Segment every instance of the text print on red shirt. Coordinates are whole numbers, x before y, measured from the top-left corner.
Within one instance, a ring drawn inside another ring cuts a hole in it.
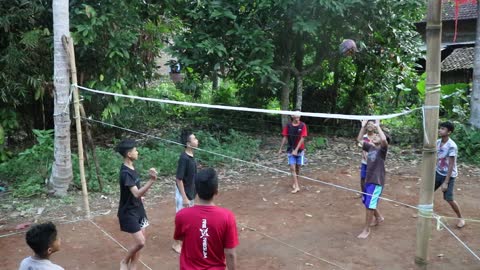
[[[208,232],[207,221],[206,219],[202,219],[202,227],[200,230],[201,236],[199,237],[203,239],[203,258],[207,258],[207,248],[208,250],[207,241],[208,236],[209,238]]]

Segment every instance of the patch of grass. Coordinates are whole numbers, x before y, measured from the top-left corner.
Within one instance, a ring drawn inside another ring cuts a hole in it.
[[[31,197],[46,193],[45,183],[51,172],[51,166],[53,159],[53,134],[49,131],[37,134],[40,138],[37,144],[4,163],[0,164],[0,179],[8,181],[14,197]],[[260,141],[252,137],[234,130],[229,130],[227,134],[202,131],[195,132],[200,142],[200,148],[213,152],[245,160],[252,160],[258,150]],[[156,168],[160,176],[174,175],[176,170],[178,158],[184,149],[182,146],[162,142],[158,140],[150,140],[138,147],[139,155],[139,160],[135,163],[136,169],[145,180],[148,176],[148,169],[152,167]],[[110,148],[97,147],[96,154],[100,168],[99,173],[103,180],[103,192],[109,194],[118,190],[119,169],[123,161],[120,155]],[[238,164],[237,161],[202,151],[196,151],[196,158],[200,164],[205,166],[218,167],[226,164],[231,165]],[[96,192],[100,190],[96,172],[92,156],[89,152],[89,167],[85,161],[85,174],[89,191]],[[72,152],[73,182],[74,186],[80,188],[81,184],[78,163],[78,156]],[[71,197],[65,197],[61,203],[69,204],[73,202]]]

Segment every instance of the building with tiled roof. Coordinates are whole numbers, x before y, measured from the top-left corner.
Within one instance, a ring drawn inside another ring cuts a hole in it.
[[[457,29],[455,30],[455,3],[444,0],[442,4],[442,49],[441,53],[442,61],[442,67],[441,84],[447,84],[461,82],[468,83],[472,81],[474,48],[476,36],[477,12],[477,5],[470,3],[460,5],[457,20]],[[426,19],[416,24],[417,29],[425,43],[426,37]],[[425,69],[425,59],[421,59],[420,63]],[[422,48],[426,51],[426,43]],[[456,30],[456,40],[454,41],[455,32]]]

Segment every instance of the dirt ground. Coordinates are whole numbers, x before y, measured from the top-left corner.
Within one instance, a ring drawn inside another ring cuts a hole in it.
[[[397,204],[384,201],[379,204],[386,221],[373,229],[369,238],[364,241],[356,238],[363,226],[365,209],[354,193],[341,190],[308,180],[301,180],[302,190],[297,194],[290,194],[290,177],[246,168],[234,173],[221,171],[220,193],[216,201],[218,205],[231,209],[236,214],[240,244],[237,249],[239,269],[353,269],[382,269],[395,270],[416,269],[414,264],[417,214],[415,210]],[[110,210],[93,218],[93,223],[86,220],[64,224],[66,219],[57,222],[62,240],[61,251],[53,255],[52,260],[67,269],[119,269],[119,262],[125,252],[115,241],[125,246],[130,243],[129,235],[120,232],[116,215],[116,205],[108,200],[99,200],[95,206]],[[146,206],[151,225],[147,230],[147,242],[142,254],[142,261],[152,269],[178,269],[179,256],[170,249],[173,232],[174,206],[173,195],[168,193],[147,197]],[[456,240],[445,230],[437,231],[434,223],[430,243],[428,269],[437,270],[463,269],[468,270],[480,269],[480,263]],[[387,163],[388,177],[383,196],[412,205],[418,204],[418,197],[420,172],[417,159],[403,161],[395,159],[396,153],[391,153],[392,159]],[[332,156],[317,154],[311,156],[303,173],[309,177],[356,189],[359,185],[358,166],[359,155],[332,160]],[[0,236],[0,252],[3,258],[1,269],[17,269],[22,258],[32,253],[24,241],[24,232],[14,230],[16,224],[32,219],[17,217],[4,221],[0,231],[1,235],[17,233],[9,236]],[[459,171],[461,176],[456,185],[456,198],[465,216],[480,219],[478,193],[480,189],[480,174],[478,168],[460,166]],[[478,254],[480,250],[480,223],[469,223],[462,229],[455,229],[455,221],[449,220],[452,230]],[[453,212],[442,198],[441,192],[436,192],[434,211],[441,215],[454,216]],[[286,169],[283,159],[279,158],[270,166]],[[57,209],[59,216],[64,216],[64,211]],[[114,238],[109,238],[102,230]],[[164,185],[171,185],[168,181]]]

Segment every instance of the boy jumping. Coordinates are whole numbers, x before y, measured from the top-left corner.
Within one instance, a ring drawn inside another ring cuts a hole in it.
[[[140,257],[140,251],[145,245],[146,238],[145,233],[145,229],[149,224],[143,204],[143,196],[150,188],[157,178],[157,172],[153,167],[149,171],[150,179],[142,188],[140,184],[140,177],[134,167],[133,162],[138,159],[138,152],[136,148],[136,144],[134,140],[124,140],[116,147],[116,151],[121,154],[124,159],[120,169],[120,178],[119,182],[120,190],[120,201],[117,215],[119,220],[121,230],[131,234],[133,238],[133,245],[129,247],[126,257],[120,262],[120,270],[136,270]]]
[[[365,226],[362,232],[357,237],[361,239],[364,239],[368,237],[370,233],[370,226],[374,226],[384,221],[384,219],[377,208],[379,198],[382,193],[385,180],[385,163],[388,147],[387,137],[381,129],[379,120],[375,120],[375,128],[378,133],[372,139],[372,143],[363,142],[363,133],[360,132],[356,140],[363,145],[363,150],[367,152],[367,167],[364,192],[362,200],[366,208],[366,215]],[[362,130],[365,130],[368,120],[362,120]]]

